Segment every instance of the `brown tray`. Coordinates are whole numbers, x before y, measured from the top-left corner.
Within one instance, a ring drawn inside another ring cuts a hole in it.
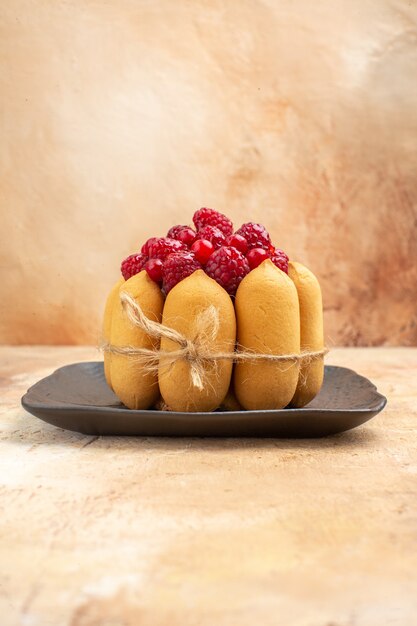
[[[310,404],[301,409],[293,409],[200,413],[165,412],[153,410],[129,410],[123,406],[105,382],[102,361],[71,364],[60,368],[31,387],[22,398],[22,405],[30,413],[55,426],[92,435],[241,437],[319,437],[342,432],[354,428],[375,416],[385,407],[387,400],[368,379],[347,368],[325,365],[325,375],[322,390]]]

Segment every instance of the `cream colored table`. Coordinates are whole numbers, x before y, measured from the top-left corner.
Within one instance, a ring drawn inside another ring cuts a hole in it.
[[[22,347],[1,349],[0,532],[0,624],[32,626],[214,626],[229,625],[372,626],[417,624],[417,349],[333,349],[327,362],[348,366],[371,378],[388,398],[388,406],[380,416],[354,431],[322,440],[223,440],[127,438],[99,438],[63,431],[30,416],[20,406],[20,397],[26,388],[58,366],[75,361],[98,359],[93,348]]]

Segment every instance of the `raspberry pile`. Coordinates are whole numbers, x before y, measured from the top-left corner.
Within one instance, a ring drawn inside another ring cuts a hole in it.
[[[202,269],[233,297],[240,283],[249,272],[259,266],[264,260],[269,259],[283,272],[288,273],[288,257],[285,252],[272,244],[270,235],[263,225],[251,222],[243,224],[238,230],[234,231],[233,224],[227,216],[213,209],[204,207],[196,211],[193,217],[194,228],[187,225],[176,225],[169,229],[166,237],[151,237],[141,246],[141,251],[126,258],[121,265],[121,271],[125,281],[145,269],[152,280],[160,285],[164,293],[168,294],[175,285],[198,269]]]

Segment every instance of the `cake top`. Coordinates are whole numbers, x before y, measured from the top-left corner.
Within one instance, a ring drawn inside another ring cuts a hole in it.
[[[178,225],[171,227],[165,237],[152,237],[143,244],[140,251],[131,255],[122,261],[121,268],[122,275],[126,280],[145,269],[150,278],[161,286],[165,295],[179,282],[197,270],[202,269],[228,292],[230,296],[234,296],[241,281],[249,272],[259,266],[264,260],[269,259],[283,272],[288,273],[288,257],[282,249],[275,247],[267,230],[262,224],[251,222],[245,223],[235,231],[231,220],[225,215],[213,209],[204,207],[195,212],[193,218],[194,228],[187,225]]]

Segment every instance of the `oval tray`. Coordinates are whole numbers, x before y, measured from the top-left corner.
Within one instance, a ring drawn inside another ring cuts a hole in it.
[[[150,410],[130,410],[124,407],[106,384],[102,362],[83,362],[62,367],[30,388],[22,399],[22,405],[30,413],[55,426],[90,435],[186,436],[235,437],[318,437],[343,432],[364,423],[382,410],[386,404],[386,398],[377,392],[376,387],[366,378],[347,368],[326,365],[323,387],[317,397],[303,409],[293,409],[200,413],[185,413]]]

